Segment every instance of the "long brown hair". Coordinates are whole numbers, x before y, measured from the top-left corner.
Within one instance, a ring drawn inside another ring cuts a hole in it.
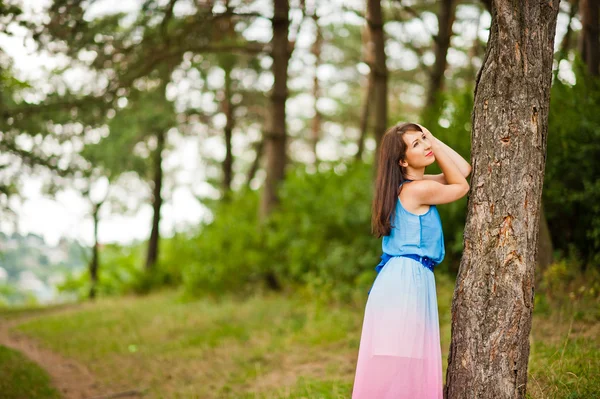
[[[377,175],[372,206],[372,218],[371,222],[372,234],[378,238],[390,234],[392,226],[391,221],[394,215],[397,196],[400,192],[399,185],[406,179],[405,168],[399,165],[400,159],[405,159],[407,146],[402,137],[406,131],[423,131],[418,125],[413,123],[401,123],[390,128],[386,131],[381,141],[379,150]]]

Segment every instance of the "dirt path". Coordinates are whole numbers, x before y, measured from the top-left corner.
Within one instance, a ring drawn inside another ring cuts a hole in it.
[[[140,397],[140,393],[135,391],[121,392],[112,392],[97,382],[91,372],[83,365],[74,360],[61,355],[43,347],[35,340],[23,334],[10,330],[15,326],[35,317],[36,316],[26,316],[13,320],[7,320],[0,318],[0,345],[19,351],[28,358],[36,363],[48,373],[52,381],[53,386],[62,394],[65,399],[89,399],[93,398],[100,399],[130,397]]]
[[[23,322],[32,317],[27,317],[14,320],[0,320],[0,344],[20,352],[46,370],[52,380],[53,385],[57,388],[66,399],[76,399],[89,398],[100,395],[98,387],[93,376],[83,365],[79,364],[73,360],[64,357],[40,346],[35,340],[17,332],[11,331],[12,327]]]

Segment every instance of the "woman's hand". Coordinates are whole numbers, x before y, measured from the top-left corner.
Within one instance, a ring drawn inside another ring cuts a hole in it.
[[[416,125],[420,127],[431,145],[431,148],[435,156],[436,154],[440,149],[439,141],[436,139],[428,129],[421,125],[418,124]]]
[[[415,124],[420,127],[428,140],[433,144],[435,143],[435,138],[429,130],[423,126],[419,124]]]

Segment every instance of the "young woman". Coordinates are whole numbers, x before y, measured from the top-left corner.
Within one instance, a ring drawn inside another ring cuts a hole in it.
[[[377,238],[382,237],[383,260],[376,268],[378,274],[370,291],[366,305],[353,390],[352,399],[442,399],[443,384],[441,351],[434,267],[443,260],[445,253],[443,231],[436,205],[453,202],[465,196],[470,189],[466,178],[471,170],[470,165],[456,152],[433,136],[426,128],[414,123],[404,123],[389,128],[382,139],[372,212],[372,232]],[[425,175],[425,167],[437,161],[443,172],[437,175]]]

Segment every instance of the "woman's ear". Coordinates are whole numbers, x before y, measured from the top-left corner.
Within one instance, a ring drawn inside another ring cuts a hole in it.
[[[407,167],[408,166],[407,162],[406,162],[401,159],[399,161],[399,166],[403,167]]]

